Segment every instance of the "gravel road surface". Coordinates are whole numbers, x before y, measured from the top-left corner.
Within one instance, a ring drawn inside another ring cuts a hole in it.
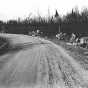
[[[35,37],[21,35],[7,34],[0,34],[0,37],[4,37],[9,39],[9,41],[16,49],[20,47],[23,47],[18,50],[15,50],[15,52],[13,48],[10,52],[6,53],[5,54],[0,56],[0,88],[88,88],[88,71],[83,69],[81,65],[77,63],[77,62],[74,58],[70,56],[66,50],[62,47],[51,42],[50,41]]]

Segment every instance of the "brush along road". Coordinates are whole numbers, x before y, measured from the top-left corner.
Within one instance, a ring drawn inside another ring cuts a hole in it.
[[[47,40],[42,39],[40,38],[23,35],[7,34],[0,34],[0,37],[8,39],[8,40],[12,46],[15,46],[13,50],[13,48],[8,51],[8,53],[6,53],[0,56],[0,88],[88,88],[88,71],[83,69],[81,65],[77,63],[77,61],[67,53],[67,51],[60,46],[53,43]],[[14,51],[15,47],[16,48],[17,50]],[[21,47],[19,50],[17,48]]]

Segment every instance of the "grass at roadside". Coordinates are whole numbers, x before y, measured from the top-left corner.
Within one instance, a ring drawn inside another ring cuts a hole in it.
[[[58,39],[49,39],[56,44],[61,46],[67,50],[67,53],[69,53],[69,55],[73,57],[78,63],[82,65],[82,67],[86,70],[88,70],[88,49],[86,49],[76,46],[78,47],[76,47],[72,45],[67,45],[67,43],[63,41],[59,41]]]

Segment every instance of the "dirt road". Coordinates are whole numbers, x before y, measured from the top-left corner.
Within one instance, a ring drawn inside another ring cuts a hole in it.
[[[22,38],[16,37],[16,41],[17,41],[17,39],[21,40],[21,43],[19,41],[16,43],[14,44],[21,44],[22,47],[25,46],[27,46],[18,51],[14,52],[10,53],[12,52],[6,54],[2,56],[0,56],[0,85],[1,87],[10,88],[88,88],[88,71],[84,70],[81,65],[77,63],[73,57],[69,56],[69,55],[66,50],[65,50],[60,46],[53,43],[47,40],[37,38],[33,38],[31,37],[26,39],[26,37],[25,36],[25,40],[28,40],[26,41],[25,42],[24,41],[24,39],[22,43]],[[15,38],[13,39],[12,39],[15,43]],[[27,45],[23,44],[26,43]],[[31,40],[31,45],[30,43]]]

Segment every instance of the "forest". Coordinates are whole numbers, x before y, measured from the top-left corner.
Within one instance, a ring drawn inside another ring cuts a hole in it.
[[[56,15],[50,16],[47,18],[39,16],[39,17],[33,19],[29,17],[26,17],[26,19],[22,20],[21,21],[19,17],[17,20],[12,19],[14,20],[9,20],[5,22],[1,20],[0,21],[0,32],[3,33],[21,34],[25,34],[27,35],[31,33],[32,31],[36,31],[38,30],[43,33],[42,34],[41,36],[45,36],[50,37],[54,36],[58,33],[63,32],[61,33],[66,33],[70,34],[73,33],[77,35],[78,36],[84,36],[86,35],[87,37],[88,33],[88,9],[86,8],[84,8],[80,13],[79,10],[76,8],[77,9],[72,9],[71,12],[68,13],[62,17],[60,16],[58,11],[56,9],[55,14]]]

